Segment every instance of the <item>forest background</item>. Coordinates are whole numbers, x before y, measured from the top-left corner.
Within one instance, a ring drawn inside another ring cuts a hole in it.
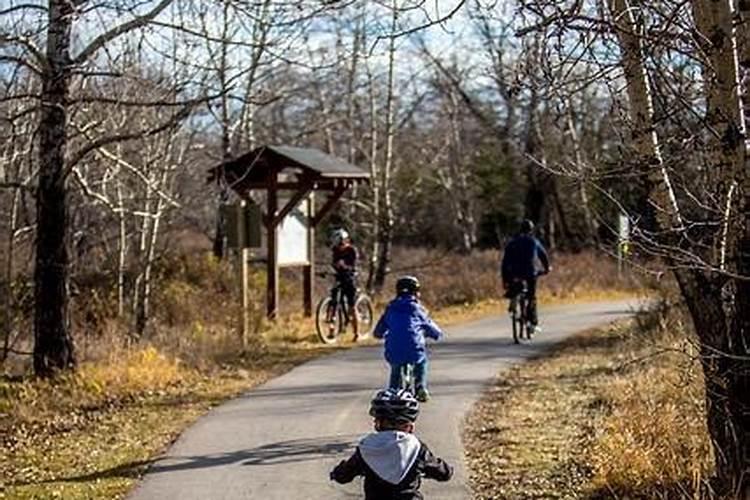
[[[227,303],[232,280],[203,280],[232,273],[216,206],[232,199],[228,188],[206,186],[206,169],[264,143],[313,146],[371,171],[371,183],[352,191],[328,224],[349,227],[363,253],[363,283],[376,292],[396,270],[421,266],[398,254],[397,246],[471,254],[502,246],[524,216],[537,223],[540,236],[555,253],[594,249],[613,255],[620,214],[630,220],[633,262],[658,277],[669,271],[689,318],[707,388],[706,418],[714,452],[717,491],[747,492],[750,451],[748,336],[750,218],[745,133],[745,70],[750,64],[750,33],[747,1],[597,1],[439,2],[191,1],[11,2],[0,9],[0,205],[2,365],[7,372],[32,368],[42,378],[64,373],[120,344],[127,346],[166,337],[185,339],[185,326],[202,339],[209,323],[169,307],[206,294]],[[228,306],[211,312],[225,331]],[[471,302],[471,292],[450,301]]]

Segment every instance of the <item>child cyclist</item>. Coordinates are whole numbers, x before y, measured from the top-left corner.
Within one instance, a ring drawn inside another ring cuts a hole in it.
[[[438,340],[443,336],[443,332],[431,318],[419,301],[420,283],[415,276],[403,276],[396,281],[396,298],[390,302],[374,329],[374,337],[385,339],[385,358],[391,369],[389,387],[397,391],[401,386],[401,374],[403,365],[411,363],[414,367],[415,389],[417,399],[423,402],[429,399],[427,384],[427,369],[428,361],[425,346],[425,336]]]
[[[365,500],[419,500],[423,498],[419,491],[422,476],[440,481],[447,481],[452,477],[453,471],[452,467],[432,454],[427,446],[414,435],[415,422],[419,412],[419,404],[409,391],[386,389],[378,392],[372,399],[369,414],[374,417],[374,432],[361,439],[353,455],[334,468],[330,475],[331,479],[342,484],[351,482],[356,476],[364,476]]]

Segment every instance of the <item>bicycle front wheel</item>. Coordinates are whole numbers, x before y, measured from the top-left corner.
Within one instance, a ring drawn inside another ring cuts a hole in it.
[[[368,337],[372,331],[374,318],[374,311],[371,299],[366,295],[362,294],[357,299],[355,303],[355,313],[357,317],[357,328],[355,332],[355,340],[359,340]]]
[[[327,344],[337,343],[339,334],[341,330],[341,323],[342,319],[337,307],[333,302],[330,297],[324,297],[318,304],[316,311],[316,331],[321,341]]]

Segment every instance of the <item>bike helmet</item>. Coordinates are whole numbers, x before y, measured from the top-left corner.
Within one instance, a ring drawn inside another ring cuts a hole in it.
[[[416,294],[420,290],[421,286],[419,280],[414,276],[407,275],[399,278],[396,283],[396,291],[397,295],[404,294]]]
[[[520,231],[521,229],[521,233],[523,233],[527,234],[533,232],[535,227],[533,221],[529,220],[530,219],[526,219],[522,221]]]
[[[369,413],[372,417],[396,423],[411,423],[415,422],[419,413],[419,404],[415,397],[408,390],[402,389],[398,390],[390,389],[385,389],[377,392],[371,401]]]
[[[345,239],[349,238],[349,234],[344,228],[340,228],[335,230],[331,233],[330,242],[332,247],[340,245]]]

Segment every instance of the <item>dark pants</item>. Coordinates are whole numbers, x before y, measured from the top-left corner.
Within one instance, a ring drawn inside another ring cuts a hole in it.
[[[334,305],[336,305],[338,298],[337,288],[341,290],[341,294],[347,307],[351,309],[354,305],[356,298],[357,288],[355,280],[355,277],[347,273],[340,273],[336,275],[337,285],[332,290],[332,294],[331,298]]]
[[[537,285],[537,277],[532,278],[520,279],[512,281],[507,293],[506,294],[506,298],[511,298],[521,292],[524,283],[525,283],[527,300],[527,308],[526,315],[529,323],[535,326],[538,325],[538,319],[536,293]]]
[[[421,362],[413,364],[413,372],[415,389],[423,388],[427,390],[427,372],[428,362],[427,357]],[[396,390],[400,389],[402,383],[401,376],[401,372],[403,365],[390,365],[391,371],[389,382],[389,388]]]

